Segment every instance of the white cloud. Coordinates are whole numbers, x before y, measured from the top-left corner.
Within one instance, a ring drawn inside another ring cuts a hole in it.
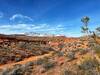
[[[0,13],[0,18],[4,17],[3,16],[3,13],[1,11]]]
[[[11,17],[10,18],[11,21],[15,21],[20,23],[25,21],[29,21],[32,22],[33,20],[31,17],[20,14],[15,14]]]
[[[10,34],[20,33],[33,32],[45,33],[56,34],[61,34],[61,33],[65,28],[58,25],[54,26],[53,27],[47,24],[41,24],[37,25],[31,24],[18,24],[14,25],[1,25],[0,27],[0,31],[1,33]]]
[[[55,34],[60,35],[58,34],[69,36],[69,37],[74,36],[75,37],[76,36],[80,36],[81,35],[80,32],[75,32],[77,31],[74,32],[70,30],[70,27],[68,31],[68,28],[64,27],[63,25],[59,25],[51,26],[47,24],[37,24],[39,25],[33,24],[16,24],[14,25],[1,25],[0,28],[0,33],[9,34],[17,34],[26,33],[33,32],[47,34]]]

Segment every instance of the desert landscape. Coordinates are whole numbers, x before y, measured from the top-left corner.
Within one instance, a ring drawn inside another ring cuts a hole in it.
[[[98,50],[98,47],[100,50],[100,46],[97,45],[93,39],[91,39],[91,43],[89,45],[89,41],[86,40],[85,37],[78,38],[74,38],[72,37],[68,38],[64,36],[43,37],[38,37],[22,35],[5,35],[1,34],[0,37],[0,75],[100,75],[100,54]],[[92,50],[91,48],[91,46],[95,45],[96,48],[93,48],[96,50]],[[98,53],[96,52],[97,50],[98,52]]]
[[[0,0],[0,75],[100,75],[100,0]]]

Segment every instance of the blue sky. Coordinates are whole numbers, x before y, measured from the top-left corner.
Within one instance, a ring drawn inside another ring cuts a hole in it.
[[[100,26],[100,0],[0,0],[0,33],[10,34],[15,33],[13,34],[17,33],[34,32],[43,33],[56,34],[60,34],[68,36],[79,36],[81,35],[81,31],[80,28],[82,25],[81,21],[79,20],[84,16],[89,16],[90,18],[90,20],[89,27],[94,30],[97,26]]]

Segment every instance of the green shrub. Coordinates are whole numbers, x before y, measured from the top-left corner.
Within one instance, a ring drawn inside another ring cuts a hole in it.
[[[96,45],[93,49],[94,49],[95,53],[100,57],[100,45]]]
[[[20,68],[16,68],[15,70],[14,68],[11,75],[23,75],[23,70]]]
[[[64,56],[64,52],[58,51],[56,51],[56,55],[60,57],[60,56]]]
[[[58,49],[59,47],[61,51],[62,49],[65,45],[62,43],[58,45]]]
[[[84,75],[100,75],[100,73],[98,71],[92,70],[86,70],[84,73]]]
[[[51,60],[47,57],[42,58],[39,59],[35,62],[33,62],[37,65],[42,65],[42,67],[46,70],[48,70],[55,66],[55,62]]]
[[[33,66],[35,64],[31,61],[30,61],[24,65],[28,66]]]
[[[75,59],[75,52],[71,52],[73,51],[67,53],[67,55],[68,59],[71,60]]]
[[[26,42],[19,42],[17,45],[18,49],[19,48],[25,49],[32,50],[32,48],[30,44]]]
[[[42,65],[43,63],[48,62],[49,58],[45,57],[44,58],[40,58],[33,63],[37,65]]]
[[[62,70],[60,74],[61,75],[76,75],[71,71],[66,69],[62,69]]]
[[[15,61],[18,62],[22,60],[22,58],[20,57],[15,57]]]
[[[80,69],[85,70],[92,69],[96,68],[100,66],[100,63],[95,59],[90,56],[86,56],[81,62],[79,66]]]
[[[86,54],[88,51],[88,50],[81,48],[79,49],[80,55]]]
[[[42,65],[45,70],[48,70],[54,67],[55,66],[55,62],[47,62]]]

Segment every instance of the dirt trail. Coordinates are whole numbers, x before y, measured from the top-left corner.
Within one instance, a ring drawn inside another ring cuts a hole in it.
[[[40,58],[42,58],[46,56],[50,56],[52,54],[48,53],[50,54],[46,54],[38,56],[33,56],[29,58],[27,58],[22,61],[14,63],[15,62],[3,65],[0,66],[0,69],[7,68],[9,68],[16,64],[24,64],[30,61],[34,61]]]

